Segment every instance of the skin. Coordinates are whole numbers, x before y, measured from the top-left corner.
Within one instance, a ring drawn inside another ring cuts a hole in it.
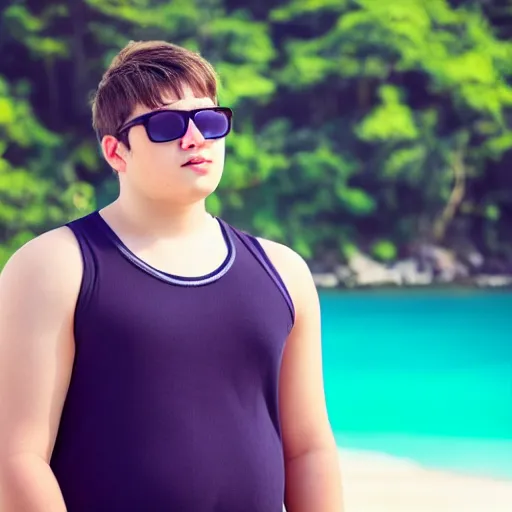
[[[61,227],[37,237],[14,254],[0,275],[0,508],[5,512],[62,512],[66,510],[62,496],[49,464],[71,375],[74,356],[73,318],[82,275],[81,255],[76,241],[69,228]],[[218,267],[225,257],[226,249],[218,224],[206,211],[205,200],[218,186],[224,168],[225,140],[206,140],[191,122],[186,133],[181,140],[160,144],[151,143],[141,125],[129,131],[130,150],[113,136],[103,137],[102,148],[106,160],[119,175],[120,191],[119,198],[100,212],[103,217],[137,256],[163,271],[184,276],[204,275]],[[337,451],[326,411],[322,373],[320,311],[318,295],[308,266],[299,255],[284,245],[262,239],[261,243],[286,284],[296,308],[296,321],[286,345],[280,379],[280,404],[286,471],[286,489],[285,504],[288,512],[342,512],[342,490]],[[162,108],[192,109],[215,104],[210,98],[197,97],[187,86],[181,98],[167,97]],[[196,154],[211,160],[200,173],[182,165]],[[132,118],[149,110],[139,105],[133,112]]]

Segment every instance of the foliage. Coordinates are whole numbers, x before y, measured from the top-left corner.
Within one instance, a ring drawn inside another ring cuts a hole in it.
[[[235,108],[235,128],[228,140],[228,156],[221,188],[207,201],[212,212],[241,227],[291,245],[307,258],[344,257],[356,247],[384,261],[394,259],[414,241],[437,239],[448,244],[464,238],[484,253],[512,257],[512,241],[506,227],[512,220],[512,178],[509,171],[512,153],[512,26],[509,12],[497,9],[500,2],[449,2],[445,0],[300,0],[251,2],[236,0],[39,0],[11,0],[0,13],[0,268],[15,248],[36,234],[63,223],[113,199],[117,184],[100,157],[91,127],[88,99],[113,55],[130,39],[166,39],[198,51],[213,63],[220,76],[220,101]]]

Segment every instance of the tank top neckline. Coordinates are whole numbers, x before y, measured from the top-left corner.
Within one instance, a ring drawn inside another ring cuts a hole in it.
[[[201,276],[182,276],[164,272],[150,265],[133,253],[124,243],[103,217],[97,209],[91,215],[92,219],[115,247],[127,260],[148,274],[163,281],[171,284],[189,287],[196,286],[200,286],[212,283],[224,276],[230,269],[235,261],[236,253],[236,248],[230,228],[223,220],[215,216],[212,217],[219,223],[223,237],[228,249],[227,255],[223,262],[216,269],[209,273]]]

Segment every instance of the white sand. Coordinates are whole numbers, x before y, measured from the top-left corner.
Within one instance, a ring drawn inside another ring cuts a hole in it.
[[[376,453],[340,449],[340,455],[345,501],[345,512],[512,512],[512,481],[460,475],[455,473],[426,469],[412,462]]]

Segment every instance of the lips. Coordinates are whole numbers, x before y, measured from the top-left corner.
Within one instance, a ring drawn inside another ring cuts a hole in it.
[[[212,163],[210,162],[212,161],[202,157],[193,157],[184,164],[182,165],[184,166],[195,165],[199,165],[205,163]]]

